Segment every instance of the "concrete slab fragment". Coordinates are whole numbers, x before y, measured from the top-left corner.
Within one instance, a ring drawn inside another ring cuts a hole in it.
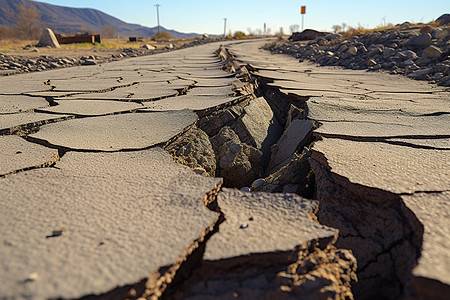
[[[175,97],[179,92],[171,87],[161,88],[146,89],[142,89],[139,87],[126,87],[128,88],[113,89],[115,90],[99,93],[88,93],[78,94],[62,98],[61,100],[112,100],[131,101],[129,100],[145,101],[169,97]]]
[[[273,173],[277,171],[281,168],[289,163],[292,159],[294,154],[297,149],[301,149],[306,145],[307,139],[312,135],[313,125],[310,121],[306,120],[294,119],[290,124],[278,141],[272,148],[272,154],[270,162],[268,169],[268,173]]]
[[[67,153],[57,165],[58,169],[41,169],[5,177],[0,182],[0,228],[2,239],[0,250],[0,268],[7,272],[0,272],[1,287],[0,297],[9,299],[16,298],[39,299],[78,298],[86,295],[106,293],[116,287],[134,283],[147,277],[161,267],[169,266],[185,257],[187,248],[195,246],[194,241],[202,237],[217,220],[219,216],[202,205],[202,200],[208,192],[215,189],[220,180],[197,175],[186,167],[176,164],[170,156],[161,149],[152,149],[145,151],[130,153],[99,153],[95,154],[77,153]]]
[[[69,118],[73,118],[73,116],[65,115],[59,115],[39,113],[20,113],[14,114],[2,115],[0,119],[0,130],[5,130],[11,128],[17,128],[23,125],[31,125],[35,124],[38,125],[45,124],[52,121],[68,119]]]
[[[233,78],[226,78],[216,79],[200,78],[193,76],[189,76],[183,77],[182,75],[182,78],[188,79],[188,78],[195,81],[195,86],[200,87],[218,87],[230,85],[230,83],[237,79]]]
[[[335,236],[337,231],[321,225],[313,221],[310,217],[311,212],[315,209],[317,203],[303,199],[294,194],[247,193],[231,189],[223,189],[218,196],[218,203],[225,216],[226,220],[221,225],[218,233],[213,236],[207,244],[206,252],[204,258],[208,260],[218,260],[241,256],[246,256],[252,254],[284,251],[288,251],[312,239]]]
[[[270,149],[271,145],[275,144],[281,135],[283,130],[281,126],[278,122],[273,112],[265,99],[261,97],[252,100],[244,109],[246,113],[238,121],[238,134],[243,142],[244,142],[255,147],[263,152],[263,157],[262,159],[264,167],[269,163],[270,155]],[[246,131],[246,136],[240,131]]]
[[[413,270],[414,277],[430,278],[441,282],[450,286],[450,253],[448,250],[450,247],[450,242],[448,238],[450,234],[450,192],[445,192],[428,194],[420,193],[402,196],[405,203],[414,213],[424,226],[424,231],[422,253],[417,266]]]
[[[21,112],[38,108],[48,107],[49,103],[43,98],[39,98],[26,96],[22,95],[10,95],[6,96],[4,95],[0,95],[0,114]]]
[[[31,167],[36,167],[53,163],[58,159],[58,151],[25,141],[25,140],[18,136],[0,136],[0,151],[2,155],[0,159],[0,175],[6,174]]]
[[[311,64],[299,63],[293,58],[282,55],[272,55],[258,48],[263,42],[254,41],[250,43],[231,44],[233,54],[246,63],[251,61],[257,67],[267,68],[266,76],[275,79],[275,84],[285,93],[292,93],[299,96],[325,96],[309,100],[309,118],[323,122],[317,131],[324,139],[313,144],[313,149],[323,154],[313,153],[312,163],[316,172],[316,184],[321,187],[318,197],[323,203],[322,219],[345,232],[348,227],[345,223],[359,224],[362,218],[375,218],[372,208],[348,218],[350,209],[376,201],[381,203],[390,197],[398,201],[402,198],[408,209],[402,207],[402,214],[409,215],[407,222],[411,233],[400,239],[401,243],[392,248],[378,250],[369,243],[385,230],[389,231],[390,221],[380,225],[380,230],[369,234],[364,233],[364,227],[360,227],[356,233],[345,233],[340,242],[355,251],[360,268],[360,261],[371,261],[358,274],[360,282],[353,287],[364,298],[395,297],[386,280],[387,276],[379,273],[389,271],[393,279],[399,281],[396,294],[410,293],[407,283],[412,282],[412,287],[420,298],[443,298],[450,293],[448,267],[448,230],[449,226],[446,205],[448,198],[450,168],[447,156],[449,97],[448,89],[424,82],[411,80],[401,76],[392,76],[379,72],[364,72],[339,68],[320,67]],[[417,261],[417,255],[421,256],[412,274],[407,268]],[[329,165],[332,171],[327,175],[319,165]],[[383,240],[384,242],[403,230],[399,228]],[[415,249],[407,248],[408,239],[413,240]],[[355,242],[354,236],[362,236],[360,242]],[[342,80],[347,80],[351,87],[342,84]],[[377,255],[370,255],[369,251],[375,251]],[[336,205],[327,208],[334,200]],[[346,207],[340,207],[341,203],[346,203]],[[381,285],[386,291],[379,291]],[[392,213],[393,208],[385,213]]]
[[[123,149],[141,149],[165,142],[183,131],[197,120],[197,115],[191,111],[185,110],[183,111],[162,112],[144,113],[131,113],[116,115],[76,119],[42,126],[39,132],[31,135],[33,137],[45,140],[52,144],[75,149],[79,149],[109,151],[115,151]]]
[[[450,183],[448,179],[450,175],[450,163],[446,151],[437,150],[419,149],[404,146],[392,145],[384,143],[368,142],[359,142],[337,139],[325,139],[314,144],[314,149],[322,153],[326,153],[327,160],[333,172],[340,175],[348,178],[351,182],[382,189],[396,193],[412,193],[420,191],[437,191],[450,189]]]
[[[130,102],[117,101],[99,100],[57,100],[58,105],[45,109],[41,109],[41,111],[47,112],[67,114],[71,114],[87,116],[94,116],[103,115],[120,112],[133,110],[134,109],[142,108],[142,105],[136,103]]]
[[[218,96],[192,96],[188,94],[184,95],[161,100],[148,102],[143,102],[144,107],[148,108],[149,110],[156,111],[169,111],[186,109],[195,110],[202,110],[224,104],[235,100],[240,97]]]
[[[188,94],[192,96],[226,96],[231,95],[234,93],[232,85],[226,85],[228,86],[218,87],[196,87],[188,91]]]
[[[52,89],[55,91],[76,92],[82,92],[99,91],[108,90],[114,88],[133,84],[133,82],[129,82],[119,81],[115,78],[96,78],[94,75],[93,77],[77,78],[73,78],[62,80],[52,80],[48,83],[56,88]]]
[[[317,132],[322,134],[343,135],[365,137],[392,137],[413,136],[422,135],[427,136],[440,135],[448,135],[448,130],[443,126],[446,122],[447,116],[419,117],[395,117],[391,119],[385,116],[381,116],[377,119],[376,115],[362,117],[362,121],[354,120],[347,120],[343,119],[334,121],[320,121],[322,125],[317,130]],[[369,119],[366,122],[363,118]],[[400,122],[396,122],[397,118]]]
[[[42,78],[42,74],[40,78],[33,78],[28,75],[30,74],[19,74],[14,76],[0,76],[0,94],[19,94],[25,92],[47,91],[51,89],[51,87],[45,84]]]

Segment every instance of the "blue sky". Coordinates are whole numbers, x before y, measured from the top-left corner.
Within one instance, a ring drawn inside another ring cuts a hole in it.
[[[301,25],[300,6],[305,5],[306,9],[304,27],[331,32],[331,27],[336,24],[345,23],[350,26],[362,26],[370,28],[376,27],[384,22],[397,24],[405,21],[416,22],[428,22],[434,20],[444,13],[450,13],[450,0],[411,1],[399,0],[380,0],[376,1],[352,0],[347,1],[325,0],[296,1],[286,0],[238,0],[191,0],[92,0],[39,0],[43,2],[63,6],[92,8],[97,9],[127,22],[152,27],[157,25],[155,4],[160,4],[160,22],[162,26],[182,32],[222,34],[224,29],[224,18],[227,18],[227,32],[240,30],[245,32],[258,29],[262,30],[264,22],[273,33],[283,27],[285,32],[289,32],[289,26],[295,24]]]

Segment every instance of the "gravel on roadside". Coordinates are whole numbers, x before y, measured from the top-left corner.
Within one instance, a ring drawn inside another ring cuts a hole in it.
[[[310,42],[300,41],[292,41],[281,39],[264,47],[274,53],[280,53],[292,55],[301,61],[308,60],[326,66],[340,66],[352,69],[384,70],[394,74],[402,74],[416,80],[426,80],[444,86],[450,86],[450,24],[444,26],[432,25],[419,25],[407,23],[403,23],[392,28],[379,31],[372,31],[346,39],[340,34],[330,34],[318,37]]]

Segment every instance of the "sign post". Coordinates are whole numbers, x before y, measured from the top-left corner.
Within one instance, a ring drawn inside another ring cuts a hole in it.
[[[304,29],[304,16],[306,13],[306,6],[301,6],[302,23],[302,32]]]

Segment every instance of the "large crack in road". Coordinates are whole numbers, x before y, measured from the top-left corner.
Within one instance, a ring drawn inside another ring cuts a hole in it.
[[[0,289],[0,295],[13,298],[150,299],[315,299],[319,297],[338,299],[397,299],[405,296],[419,299],[427,294],[438,298],[446,294],[445,267],[437,266],[438,274],[431,276],[427,265],[441,248],[430,249],[446,230],[446,226],[430,233],[430,214],[425,213],[418,201],[429,195],[440,202],[449,193],[440,176],[449,170],[444,165],[418,175],[414,172],[424,166],[415,152],[411,152],[411,178],[401,178],[399,149],[408,149],[433,158],[437,164],[444,159],[448,134],[432,129],[447,113],[442,105],[449,92],[420,90],[418,94],[438,98],[423,111],[416,107],[401,107],[401,118],[393,123],[384,113],[396,113],[397,107],[409,102],[398,87],[398,98],[389,98],[395,108],[379,108],[369,104],[381,93],[367,86],[366,74],[351,74],[350,79],[319,83],[323,74],[328,80],[342,75],[309,65],[298,65],[258,49],[265,41],[228,42],[212,55],[213,45],[183,61],[174,53],[145,61],[136,59],[98,67],[94,70],[76,69],[80,74],[69,79],[60,72],[49,72],[44,87],[34,83],[35,74],[26,79],[22,89],[4,84],[3,97],[29,96],[59,105],[10,114],[1,123],[1,143],[13,165],[2,162],[0,180],[2,200],[0,212],[5,220],[4,257],[15,257],[4,262],[16,281],[6,278],[9,291]],[[25,265],[14,255],[33,256],[22,243],[29,238],[38,242],[37,252],[53,253],[54,258],[43,256],[43,267],[35,262]],[[47,287],[46,282],[56,283],[52,287],[65,286],[53,276],[62,270],[74,280],[72,286],[60,290]],[[328,113],[341,108],[362,115],[362,123],[345,113],[345,120]],[[428,117],[432,124],[418,130],[414,127],[417,117]],[[331,126],[344,123],[362,124],[358,132]],[[390,169],[378,160],[371,154],[385,154],[394,168]],[[29,222],[23,223],[14,217],[15,204]],[[385,133],[375,132],[369,125],[391,126]],[[65,265],[56,251],[72,257]],[[108,72],[123,72],[119,81]],[[39,243],[45,232],[54,238]],[[375,175],[359,176],[361,168]],[[202,63],[205,67],[192,68],[192,62]],[[128,109],[110,103],[123,103]],[[426,287],[432,281],[435,290]],[[26,184],[27,190],[17,188]]]
[[[439,292],[425,288],[424,284],[414,284],[417,269],[424,268],[417,265],[420,259],[424,241],[424,224],[408,206],[402,196],[411,192],[404,192],[402,188],[398,188],[399,180],[386,179],[386,184],[392,186],[386,190],[373,187],[370,179],[366,180],[368,185],[353,183],[359,181],[353,175],[350,180],[336,172],[351,174],[353,170],[351,166],[347,166],[347,173],[342,168],[335,168],[350,156],[331,156],[333,167],[329,165],[327,156],[336,150],[335,146],[324,147],[320,140],[340,138],[370,145],[384,143],[426,151],[434,151],[437,162],[449,147],[436,147],[429,142],[434,139],[441,143],[448,139],[446,134],[415,134],[422,131],[414,128],[415,132],[398,130],[398,133],[407,133],[403,136],[389,134],[383,137],[371,135],[366,136],[356,135],[352,138],[347,132],[341,135],[322,129],[314,135],[319,147],[313,143],[313,152],[309,161],[315,176],[316,193],[314,198],[319,200],[320,206],[317,216],[320,223],[341,230],[336,246],[352,250],[358,261],[358,283],[353,285],[354,296],[361,299],[372,298],[384,298],[395,299],[406,296],[422,298],[429,294],[439,298],[444,297],[447,287],[442,282],[436,286]],[[310,80],[303,82],[300,76],[297,81],[298,91],[291,94],[295,84],[289,83],[287,88],[280,83],[276,87],[272,84],[273,80],[263,72],[262,78],[264,94],[275,114],[279,111],[280,121],[285,116],[289,105],[298,101],[304,101],[314,97],[305,92],[301,92]],[[442,179],[435,180],[441,188],[428,184],[426,188],[432,193],[437,192],[445,199],[445,195],[439,192],[446,186],[442,180],[448,173],[448,164],[444,160],[444,166],[437,163],[432,175]],[[423,109],[441,111],[444,107],[438,107],[443,98],[448,105],[448,91],[417,91],[421,95],[436,95],[436,102]],[[256,70],[253,75],[258,76],[259,67],[266,69],[267,61],[255,59],[256,55],[249,60],[239,59],[244,63],[252,61]],[[415,141],[415,137],[422,139],[431,138],[420,146]],[[245,57],[249,52],[237,47],[238,54]],[[296,76],[280,72],[278,76],[291,79]],[[426,224],[426,231],[441,231]],[[357,114],[368,112],[368,110],[355,109]],[[423,184],[423,179],[415,178],[419,186]],[[395,105],[404,99],[395,99],[391,105]],[[404,161],[420,159],[406,156]],[[442,114],[428,113],[422,115],[435,116]],[[317,105],[311,118],[315,120]],[[447,228],[445,222],[436,226]],[[367,164],[363,164],[368,172],[371,167]],[[315,100],[320,104],[322,99],[316,96]],[[380,174],[375,173],[372,177],[379,179]],[[369,154],[363,155],[358,159],[364,159]],[[433,131],[440,133],[439,126]],[[374,167],[377,160],[371,159]],[[337,91],[344,94],[353,94],[348,92]],[[364,177],[371,178],[370,172]],[[357,118],[349,120],[357,123]],[[427,122],[435,122],[430,117]],[[301,69],[295,72],[302,75]],[[427,156],[431,152],[422,152]],[[377,159],[386,159],[383,155]],[[422,192],[418,186],[416,192]],[[445,275],[439,275],[444,281]],[[372,75],[359,74],[363,77]],[[340,118],[338,113],[333,118]],[[340,119],[333,121],[340,124]],[[325,94],[327,90],[319,89]],[[336,91],[328,90],[334,95]],[[430,276],[435,279],[436,273]],[[442,263],[449,264],[445,259]],[[263,55],[260,50],[257,55]]]

